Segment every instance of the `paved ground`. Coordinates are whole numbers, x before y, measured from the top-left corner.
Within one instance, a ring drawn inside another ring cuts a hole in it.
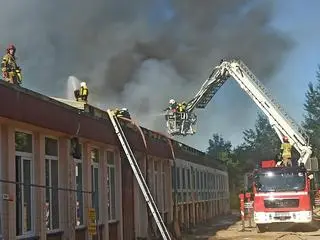
[[[219,218],[206,225],[199,226],[190,233],[183,236],[183,240],[303,240],[320,240],[320,230],[316,231],[309,231],[301,232],[302,230],[300,226],[296,229],[276,229],[277,226],[271,231],[263,233],[258,233],[254,225],[252,228],[246,228],[245,231],[241,231],[241,221],[239,221],[239,216],[235,215],[230,215]],[[246,224],[248,227],[248,221]]]

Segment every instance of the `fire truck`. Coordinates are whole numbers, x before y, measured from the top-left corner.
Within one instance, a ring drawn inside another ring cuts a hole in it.
[[[260,232],[264,232],[272,223],[297,223],[310,224],[315,216],[313,210],[315,210],[315,199],[318,188],[314,181],[314,174],[307,170],[302,162],[299,166],[285,167],[276,167],[276,160],[263,160],[259,168],[255,169],[253,175],[254,216],[254,220]]]
[[[169,134],[182,136],[193,135],[197,119],[194,113],[195,109],[204,109],[216,93],[229,78],[234,79],[260,109],[268,118],[270,124],[275,131],[282,142],[285,135],[288,139],[290,144],[299,152],[299,157],[292,167],[276,167],[276,161],[272,160],[268,161],[262,161],[260,167],[255,170],[253,175],[254,213],[254,220],[261,231],[267,228],[270,223],[288,222],[295,223],[310,223],[312,219],[316,194],[318,190],[318,159],[312,156],[312,148],[305,130],[298,125],[283,109],[276,101],[258,79],[242,61],[238,59],[232,59],[230,60],[221,60],[219,65],[215,67],[196,95],[186,105],[185,111],[181,113],[167,113],[166,119]]]

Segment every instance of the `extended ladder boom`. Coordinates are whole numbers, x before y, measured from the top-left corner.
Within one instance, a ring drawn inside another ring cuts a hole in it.
[[[266,115],[268,118],[271,125],[275,130],[281,140],[283,136],[287,136],[290,142],[300,154],[299,162],[306,164],[311,156],[312,152],[311,148],[309,144],[309,137],[301,127],[293,120],[289,116],[271,96],[266,89],[253,73],[249,69],[242,61],[238,60],[232,60],[228,62],[224,61],[220,66],[223,72],[224,71],[231,76],[238,82],[240,86],[251,98]]]
[[[129,162],[137,181],[146,201],[160,232],[161,235],[164,240],[171,240],[170,235],[163,221],[155,203],[150,192],[147,184],[145,180],[137,162],[130,146],[126,138],[118,119],[111,110],[107,110],[108,114],[115,131]]]
[[[263,85],[242,61],[238,60],[232,60],[228,61],[222,60],[219,65],[215,67],[209,77],[202,86],[194,98],[187,103],[186,112],[190,113],[197,108],[204,109],[216,93],[229,77],[233,78],[267,116],[271,125],[281,140],[282,141],[283,136],[287,136],[290,142],[300,154],[299,162],[306,164],[312,153],[309,143],[309,137],[301,127],[293,120],[289,116],[272,97]]]
[[[187,103],[186,110],[187,112],[191,112],[196,108],[202,109],[206,107],[216,93],[225,82],[228,79],[221,73],[220,68],[220,66],[214,68],[209,77],[204,83],[201,87],[199,91],[192,100],[191,100]]]

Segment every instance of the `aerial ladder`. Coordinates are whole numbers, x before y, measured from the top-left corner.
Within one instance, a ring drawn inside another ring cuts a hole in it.
[[[311,165],[310,158],[312,153],[312,149],[309,142],[309,138],[305,131],[284,111],[258,79],[242,61],[238,59],[234,59],[230,60],[221,60],[220,64],[213,69],[210,75],[204,83],[197,94],[187,103],[184,114],[188,116],[194,115],[194,109],[204,109],[224,83],[231,77],[232,77],[249,96],[263,112],[268,118],[270,124],[283,143],[283,137],[287,136],[290,143],[296,149],[300,155],[297,163],[303,163],[307,167]],[[168,132],[184,136],[193,134],[195,133],[190,133],[195,125],[194,117],[189,121],[188,117],[175,124],[178,126],[175,130],[168,127],[175,125],[169,123],[170,119],[167,118],[167,122]],[[316,164],[315,160],[311,163]]]
[[[120,142],[122,147],[131,167],[140,188],[144,197],[153,217],[161,235],[164,240],[171,240],[171,237],[162,218],[154,201],[150,191],[141,171],[135,157],[119,122],[118,118],[112,110],[107,110],[109,117],[114,128],[116,134]]]

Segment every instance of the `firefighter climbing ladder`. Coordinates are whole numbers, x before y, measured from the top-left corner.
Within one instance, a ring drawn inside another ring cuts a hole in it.
[[[137,181],[146,201],[148,205],[162,237],[165,240],[171,240],[170,235],[163,221],[155,203],[144,178],[142,174],[138,164],[123,131],[118,119],[111,110],[107,111],[116,134],[120,142],[129,162]]]

